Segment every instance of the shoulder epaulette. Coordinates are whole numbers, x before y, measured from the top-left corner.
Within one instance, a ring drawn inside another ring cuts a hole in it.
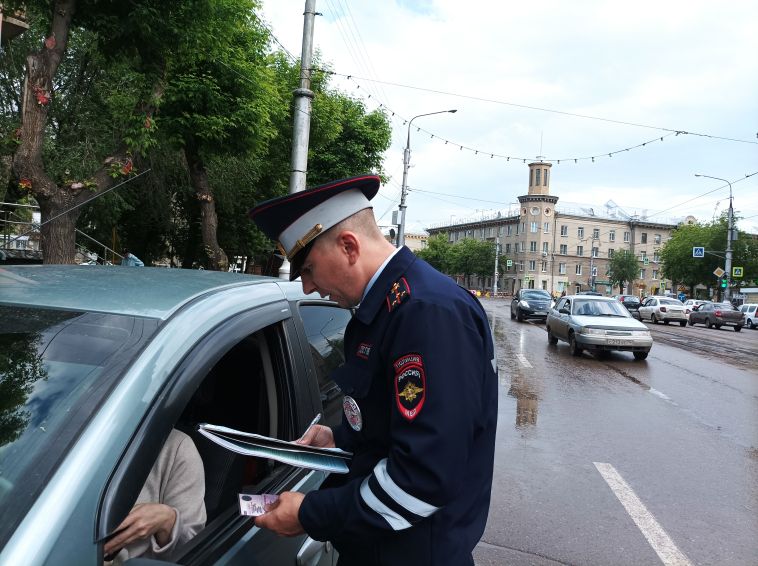
[[[394,282],[386,298],[387,307],[389,312],[391,312],[410,297],[411,291],[407,280],[403,277]]]

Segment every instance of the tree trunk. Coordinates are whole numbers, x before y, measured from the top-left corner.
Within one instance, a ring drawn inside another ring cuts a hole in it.
[[[76,222],[80,214],[81,209],[76,209],[45,224],[46,220],[54,217],[70,207],[66,192],[60,190],[51,198],[38,198],[43,224],[41,228],[41,245],[43,252],[43,264],[74,264],[76,251]]]
[[[208,258],[208,269],[222,271],[228,270],[228,257],[218,244],[217,233],[218,220],[215,208],[215,202],[204,164],[196,147],[190,144],[185,149],[185,155],[188,165],[191,183],[200,204],[201,214],[201,231],[204,250]]]

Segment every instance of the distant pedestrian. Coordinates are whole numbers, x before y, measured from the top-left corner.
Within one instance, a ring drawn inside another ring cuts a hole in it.
[[[122,252],[123,258],[122,256],[121,264],[122,266],[139,267],[143,267],[144,263],[136,256],[129,251],[128,249],[124,248]]]

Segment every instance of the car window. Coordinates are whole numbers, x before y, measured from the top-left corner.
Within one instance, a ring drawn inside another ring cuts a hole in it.
[[[330,377],[333,370],[345,363],[344,342],[344,335],[346,327],[352,316],[351,311],[334,306],[306,304],[299,308],[317,375],[323,411],[322,425],[337,426],[341,423],[343,393],[334,381]]]
[[[673,305],[682,306],[681,302],[675,299],[661,299],[659,304],[666,305]]]
[[[531,299],[534,300],[539,299],[548,300],[552,299],[549,293],[545,291],[539,290],[527,290],[529,291],[524,291],[520,298],[527,300]]]
[[[106,395],[115,385],[129,358],[124,352],[141,346],[157,328],[155,322],[126,316],[29,308],[0,306],[0,437],[0,525],[0,546],[4,544],[60,462],[69,447]]]

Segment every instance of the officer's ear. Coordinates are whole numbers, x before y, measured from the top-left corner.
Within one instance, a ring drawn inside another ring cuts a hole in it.
[[[348,230],[344,230],[338,234],[337,241],[340,252],[345,256],[348,261],[349,265],[353,265],[357,262],[360,255],[361,247],[361,243],[356,233]]]

